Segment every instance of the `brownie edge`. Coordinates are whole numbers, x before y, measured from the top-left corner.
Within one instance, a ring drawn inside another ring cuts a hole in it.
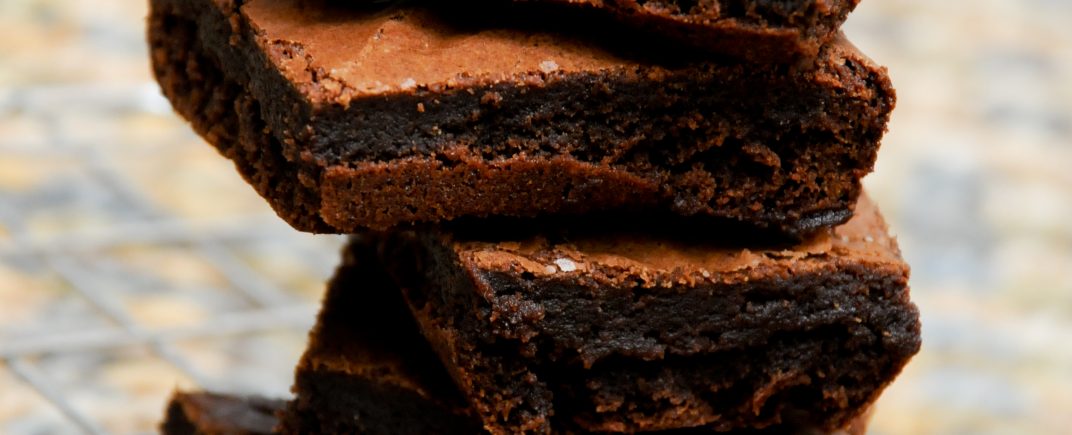
[[[450,19],[406,3],[381,13],[329,8],[316,1],[305,11],[296,0],[231,2],[153,0],[149,36],[155,73],[165,95],[207,141],[216,146],[286,221],[303,231],[351,233],[364,229],[384,230],[415,223],[437,223],[461,218],[575,216],[598,212],[644,213],[653,211],[697,218],[727,219],[802,235],[847,221],[860,191],[859,178],[871,171],[895,97],[886,72],[840,37],[828,42],[813,61],[790,65],[749,65],[729,60],[621,53],[578,35],[575,26],[553,32],[525,32],[487,17]],[[372,50],[363,63],[337,37],[339,31],[370,32],[383,28],[383,38],[348,42]],[[483,46],[495,47],[494,56],[479,50]]]

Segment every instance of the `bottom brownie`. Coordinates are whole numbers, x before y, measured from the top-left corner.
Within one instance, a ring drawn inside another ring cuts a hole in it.
[[[851,222],[796,245],[726,244],[730,237],[699,240],[687,234],[657,234],[655,230],[547,228],[430,228],[383,235],[379,250],[395,282],[400,285],[420,328],[469,402],[492,433],[549,433],[566,425],[593,432],[636,432],[694,428],[723,431],[763,428],[784,424],[804,424],[830,430],[844,426],[868,407],[920,347],[919,314],[909,299],[908,269],[876,208],[865,199]]]
[[[480,424],[467,407],[433,352],[424,341],[402,300],[398,290],[390,285],[368,244],[356,236],[343,254],[343,262],[330,283],[317,324],[311,332],[308,347],[297,368],[293,390],[296,395],[282,416],[282,432],[289,433],[435,434],[471,434],[479,432]]]
[[[160,426],[161,433],[165,435],[254,435],[274,433],[276,422],[275,413],[281,409],[285,402],[281,400],[273,400],[256,397],[239,397],[205,392],[189,393],[176,391],[170,399],[166,413],[165,421]]]
[[[309,345],[296,371],[295,398],[281,414],[280,430],[285,433],[440,434],[469,434],[484,433],[474,411],[468,407],[409,312],[399,288],[392,283],[369,239],[358,236],[353,238],[344,252],[344,259],[329,287],[319,319],[310,336]],[[789,423],[761,430],[742,430],[729,432],[740,434],[863,434],[867,417],[860,417],[836,431],[823,431]],[[555,433],[588,433],[569,420],[550,418]],[[709,427],[701,430],[678,430],[669,432],[681,434],[713,432]],[[789,359],[795,355],[778,355]]]
[[[165,420],[161,426],[161,432],[165,435],[264,435],[278,433],[278,429],[273,429],[276,425],[276,416],[284,412],[284,402],[280,400],[268,400],[256,397],[233,396],[207,392],[176,392],[170,401]],[[747,433],[751,435],[862,435],[866,433],[870,413],[857,418],[845,428],[832,432],[825,432],[808,429],[785,429],[781,431],[758,431]],[[363,434],[355,427],[338,426],[339,431],[326,433],[348,433]],[[313,426],[298,428],[301,433],[320,433]],[[476,434],[479,430],[475,430],[469,434]]]

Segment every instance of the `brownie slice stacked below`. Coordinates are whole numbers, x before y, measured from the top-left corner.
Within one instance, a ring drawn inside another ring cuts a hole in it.
[[[670,0],[483,0],[484,4],[507,1],[522,3],[541,3],[560,4],[573,10],[589,14],[594,11],[646,32],[647,36],[666,38],[670,44],[684,44],[694,49],[716,54],[724,54],[757,62],[788,62],[804,57],[815,57],[823,43],[830,40],[860,0],[800,0],[782,1],[760,0],[722,0],[718,1]],[[371,6],[387,0],[348,0],[351,4]]]
[[[343,261],[329,285],[317,323],[310,334],[308,347],[296,370],[295,399],[288,404],[281,429],[288,433],[437,434],[478,434],[481,424],[452,383],[441,363],[425,341],[403,302],[401,294],[383,270],[373,246],[363,237],[355,237],[343,252]]]
[[[861,178],[871,171],[896,97],[885,71],[853,47],[837,29],[859,0],[728,0],[696,2],[612,0],[476,0],[464,2],[336,0],[150,0],[149,35],[154,73],[176,110],[234,165],[284,220],[301,231],[353,234],[295,375],[295,398],[286,404],[204,393],[176,394],[164,431],[399,434],[698,433],[860,433],[865,428],[868,409],[920,347],[919,313],[909,299],[908,268],[876,207],[862,193]]]
[[[168,435],[202,434],[343,433],[388,435],[433,433],[474,435],[482,432],[476,413],[469,409],[412,318],[405,314],[408,309],[401,292],[392,282],[373,244],[366,238],[354,238],[344,250],[343,261],[330,284],[317,324],[310,335],[309,346],[297,369],[296,398],[290,402],[252,397],[238,397],[205,392],[195,393],[176,392],[170,401],[161,431]],[[740,430],[727,433],[745,435],[803,434],[860,435],[865,433],[869,414],[863,413],[838,430],[828,431],[801,425],[780,425],[760,430]],[[569,424],[558,423],[559,432],[575,432],[563,427]]]
[[[590,10],[551,2],[399,2],[383,8],[359,8],[347,1],[255,0],[236,2],[205,0],[153,0],[149,36],[155,74],[175,108],[211,143],[217,147],[284,219],[302,231],[350,233],[365,228],[383,230],[417,222],[436,222],[464,217],[578,215],[604,211],[659,213],[742,222],[800,235],[847,221],[860,190],[860,178],[871,171],[895,98],[886,72],[841,37],[832,35],[813,56],[790,63],[748,63],[665,42]]]
[[[908,269],[876,208],[864,199],[853,221],[795,245],[742,247],[724,242],[738,237],[687,238],[680,235],[627,232],[617,229],[580,231],[541,229],[533,236],[517,230],[467,232],[436,229],[392,233],[381,238],[382,261],[402,288],[411,310],[453,378],[492,433],[547,433],[564,422],[590,432],[629,432],[704,427],[719,431],[751,429],[789,422],[831,430],[843,426],[866,409],[919,348],[919,319],[907,287]]]
[[[383,265],[396,259],[380,254],[374,238],[354,237],[344,251],[344,259],[329,287],[317,324],[310,335],[309,345],[297,369],[294,391],[296,396],[279,415],[282,423],[277,429],[284,433],[438,434],[474,434],[483,432],[477,412],[468,405],[410,314],[402,294]],[[835,431],[823,431],[803,423],[778,425],[761,431],[743,430],[730,433],[766,434],[791,433],[859,433],[866,426],[867,414],[862,414]],[[583,433],[570,419],[557,419],[551,423],[558,433]]]

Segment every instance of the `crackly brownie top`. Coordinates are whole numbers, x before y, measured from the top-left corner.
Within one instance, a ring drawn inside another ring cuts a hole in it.
[[[649,233],[592,234],[584,233],[551,239],[542,235],[517,241],[454,240],[454,249],[464,261],[481,270],[499,270],[543,276],[582,274],[599,279],[613,279],[628,276],[631,283],[639,277],[646,285],[667,287],[677,284],[693,284],[725,274],[769,271],[773,268],[797,270],[811,259],[819,260],[816,265],[828,265],[831,258],[904,267],[896,242],[874,204],[867,197],[861,197],[854,217],[846,224],[820,233],[793,245],[778,245],[763,247],[720,246],[719,242],[690,240],[680,237],[653,236]]]
[[[378,94],[408,92],[418,89],[443,89],[477,81],[492,83],[501,81],[540,82],[550,76],[574,72],[591,72],[650,64],[655,58],[677,62],[697,55],[672,44],[655,43],[608,22],[589,22],[587,16],[574,14],[555,14],[539,8],[530,11],[555,19],[526,20],[525,12],[511,9],[453,12],[421,6],[358,7],[351,5],[295,0],[249,0],[241,8],[242,16],[255,31],[262,47],[284,76],[315,101],[348,103],[353,98]],[[832,59],[849,56],[870,64],[844,37],[837,37],[821,57]],[[539,21],[542,25],[535,30],[529,21]],[[634,49],[644,44],[647,49]]]
[[[311,6],[296,0],[252,0],[242,7],[243,14],[268,43],[273,60],[281,66],[289,79],[298,83],[311,83],[313,70],[323,73],[354,94],[360,95],[412,89],[420,85],[443,83],[468,76],[506,79],[532,73],[600,69],[624,62],[597,47],[572,39],[548,33],[536,33],[507,28],[459,27],[429,9],[391,7],[379,9],[319,5]]]

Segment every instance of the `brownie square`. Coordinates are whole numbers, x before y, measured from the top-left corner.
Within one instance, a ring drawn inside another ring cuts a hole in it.
[[[285,220],[302,231],[347,233],[468,217],[505,216],[523,217],[652,212],[741,222],[800,235],[847,221],[860,190],[859,178],[871,171],[895,98],[887,73],[839,36],[822,47],[816,57],[789,64],[750,64],[655,40],[599,13],[539,3],[468,6],[451,2],[393,2],[383,9],[297,0],[152,0],[149,31],[154,72],[166,97],[206,140],[216,146]]]
[[[561,421],[586,431],[629,432],[701,427],[717,431],[742,430],[785,424],[835,430],[865,411],[920,347],[920,327],[917,309],[909,300],[908,269],[876,208],[865,199],[851,222],[792,246],[744,247],[725,242],[738,239],[733,233],[705,238],[646,229],[630,232],[608,224],[608,230],[555,231],[542,228],[532,235],[522,228],[426,229],[382,235],[379,244],[383,261],[403,290],[412,311],[456,383],[492,433],[548,433]],[[738,240],[757,240],[748,234]]]
[[[344,250],[344,259],[331,282],[317,323],[310,335],[309,345],[296,371],[295,397],[280,414],[281,423],[278,430],[283,433],[419,434],[423,433],[462,434],[486,433],[481,427],[483,423],[455,386],[447,371],[420,331],[398,287],[391,278],[382,262],[385,258],[378,250],[378,239],[356,235]],[[748,429],[729,432],[735,434],[778,434],[863,433],[868,416],[862,415],[838,430],[828,432],[800,422],[762,429]],[[589,433],[569,419],[548,416],[554,433]],[[489,427],[492,433],[524,433],[525,427]],[[516,403],[502,402],[497,404],[500,412],[509,413]],[[679,430],[672,433],[709,433],[709,430]],[[508,393],[513,384],[503,383],[499,389]]]

